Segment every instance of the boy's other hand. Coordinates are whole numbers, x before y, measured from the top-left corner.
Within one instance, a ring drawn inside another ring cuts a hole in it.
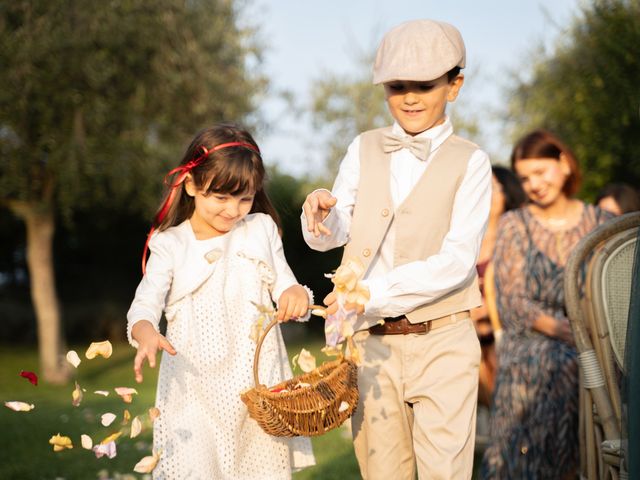
[[[327,306],[326,311],[327,315],[333,314],[337,312],[339,307],[337,295],[334,290],[324,298],[323,303]],[[364,311],[364,306],[360,304],[352,303],[344,303],[344,308],[348,310],[354,310],[358,314],[362,314]]]
[[[164,350],[174,356],[177,352],[167,339],[155,329],[149,321],[143,320],[135,324],[132,329],[132,338],[138,342],[138,346],[137,353],[134,359],[134,367],[135,379],[137,383],[143,382],[142,367],[146,358],[150,367],[154,369],[156,362],[156,354],[158,350]]]
[[[303,205],[303,209],[307,222],[307,230],[317,237],[321,235],[331,235],[332,232],[322,223],[329,213],[332,207],[336,205],[337,199],[326,190],[317,190],[308,195]]]

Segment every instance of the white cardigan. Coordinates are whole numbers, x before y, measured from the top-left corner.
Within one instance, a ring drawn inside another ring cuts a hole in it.
[[[284,290],[298,283],[286,261],[281,240],[275,223],[270,216],[260,213],[248,215],[224,236],[222,249],[219,242],[215,243],[216,247],[212,249],[212,243],[205,240],[197,240],[188,219],[179,225],[154,234],[149,243],[151,254],[146,266],[146,271],[136,291],[134,300],[127,314],[127,336],[130,344],[137,349],[137,342],[131,338],[131,330],[134,324],[142,320],[148,320],[158,330],[163,310],[198,288],[213,272],[215,261],[222,255],[242,255],[266,266],[272,273],[269,289],[273,300],[277,301]]]

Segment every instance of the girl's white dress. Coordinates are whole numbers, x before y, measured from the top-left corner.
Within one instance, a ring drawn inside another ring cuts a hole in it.
[[[167,338],[178,352],[174,357],[163,352],[159,375],[156,404],[162,413],[154,425],[154,449],[161,452],[161,459],[154,471],[154,479],[289,479],[292,471],[315,464],[309,439],[301,437],[290,439],[273,437],[265,433],[249,415],[239,393],[254,386],[252,366],[256,344],[249,336],[260,312],[256,305],[272,306],[271,295],[275,298],[296,281],[286,262],[275,224],[268,215],[254,214],[248,216],[226,235],[202,241],[196,240],[188,221],[154,236],[150,244],[151,253],[146,274],[136,292],[136,297],[128,314],[129,330],[136,321],[147,319],[157,326],[160,313],[149,319],[150,308],[161,312],[166,297]],[[287,355],[279,328],[274,328],[268,335],[261,350],[259,378],[262,384],[273,385],[291,376]],[[186,268],[197,278],[189,279],[188,272],[177,272]]]

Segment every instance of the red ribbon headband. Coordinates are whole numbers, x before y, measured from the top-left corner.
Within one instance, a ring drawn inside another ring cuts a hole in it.
[[[166,216],[175,198],[178,186],[182,184],[191,170],[199,165],[212,153],[225,148],[237,146],[247,148],[260,155],[259,149],[255,146],[249,143],[236,141],[224,143],[215,146],[210,150],[203,146],[201,147],[203,154],[193,160],[190,161],[173,169],[167,173],[164,179],[164,183],[169,186],[168,178],[176,174],[178,174],[171,186],[171,190],[156,217],[156,223],[161,223]],[[146,258],[150,239],[156,228],[152,227],[148,233],[144,248],[142,259],[142,271],[144,276],[146,270]]]

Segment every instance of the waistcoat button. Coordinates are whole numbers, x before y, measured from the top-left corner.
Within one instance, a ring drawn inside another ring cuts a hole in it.
[[[368,257],[372,254],[371,253],[370,249],[366,248],[364,250],[363,248],[362,254],[364,257]]]
[[[389,210],[385,208],[381,211],[381,215],[384,217],[387,217],[389,214]]]

